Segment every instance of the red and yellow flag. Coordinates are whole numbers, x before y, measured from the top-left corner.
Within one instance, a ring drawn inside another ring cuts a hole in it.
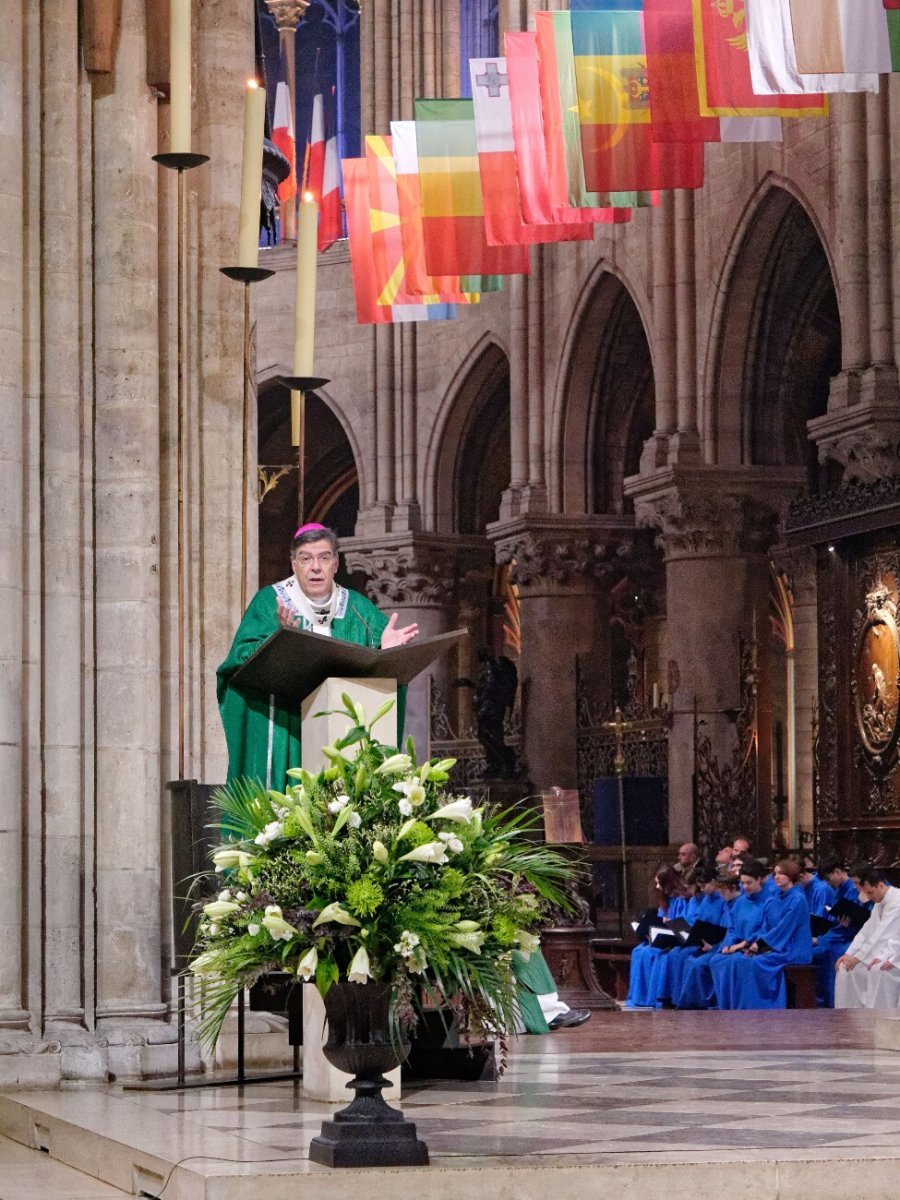
[[[650,98],[651,137],[657,142],[718,142],[720,135],[719,119],[701,115],[697,79],[692,0],[644,0],[643,14]]]

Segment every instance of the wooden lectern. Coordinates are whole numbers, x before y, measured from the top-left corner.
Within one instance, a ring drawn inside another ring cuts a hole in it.
[[[384,650],[361,646],[311,632],[283,629],[276,632],[235,672],[231,685],[276,696],[284,703],[301,707],[301,766],[314,774],[328,764],[321,750],[347,732],[347,717],[336,711],[344,708],[342,695],[346,693],[371,716],[389,698],[397,699],[397,688],[408,683],[467,634],[465,628]],[[303,1092],[312,1099],[341,1104],[348,1100],[347,1076],[329,1065],[322,1053],[325,1018],[324,1005],[314,985],[306,985],[303,997]],[[396,706],[380,720],[374,733],[383,744],[399,745],[400,733]],[[388,1075],[392,1085],[384,1093],[385,1099],[400,1098],[400,1068]]]

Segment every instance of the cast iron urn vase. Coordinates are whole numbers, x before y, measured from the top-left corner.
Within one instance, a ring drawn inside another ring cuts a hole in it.
[[[389,1023],[391,990],[388,984],[374,983],[359,984],[341,981],[332,985],[324,997],[328,1034],[323,1050],[325,1058],[338,1070],[354,1076],[346,1086],[355,1092],[355,1098],[348,1107],[337,1112],[331,1120],[323,1121],[321,1131],[310,1143],[309,1157],[312,1162],[334,1167],[429,1165],[428,1147],[417,1138],[415,1124],[385,1102],[380,1092],[389,1082],[383,1075],[403,1062],[409,1050],[409,1042],[392,1042]]]

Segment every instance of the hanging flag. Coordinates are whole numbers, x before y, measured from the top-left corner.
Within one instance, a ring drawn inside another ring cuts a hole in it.
[[[720,140],[719,119],[701,115],[697,83],[692,0],[644,0],[643,15],[650,97],[650,117],[652,138],[658,142],[703,142]]]
[[[459,276],[431,276],[427,271],[425,264],[421,190],[418,171],[415,125],[413,121],[391,122],[391,147],[393,156],[400,217],[400,227],[406,263],[406,291],[412,296],[436,295],[444,302],[477,303],[481,296],[462,291]]]
[[[490,246],[487,241],[475,134],[473,102],[467,99],[415,100],[415,122],[423,207],[423,224],[426,266],[432,274],[446,275],[459,274],[504,275],[530,272],[528,246]]]
[[[622,8],[619,0],[606,0],[604,7],[570,13],[585,181],[589,189],[600,191],[696,188],[703,183],[703,145],[653,142],[651,127],[651,102],[641,12],[634,8]]]
[[[552,203],[559,207],[593,208],[647,206],[653,202],[649,193],[635,191],[603,193],[588,190],[585,179],[578,111],[579,107],[570,16],[569,12],[550,12],[541,10],[534,13],[538,48],[541,96]]]
[[[815,76],[820,73],[857,72],[889,73],[893,68],[889,28],[890,15],[881,0],[788,0],[797,66],[802,78]]]
[[[817,92],[878,92],[879,80],[877,73],[851,73],[845,70],[833,73],[800,74],[798,67],[791,18],[791,0],[745,0],[746,6],[749,61],[753,90],[759,94],[803,94]],[[855,0],[857,15],[862,13],[865,0]],[[879,4],[880,16],[884,18],[884,10]]]
[[[381,324],[427,320],[446,320],[455,316],[455,306],[441,303],[393,304],[380,302],[391,293],[390,280],[384,276],[385,261],[380,262],[381,275],[373,252],[372,217],[369,199],[369,169],[365,158],[342,160],[353,285],[358,324]]]
[[[281,231],[282,239],[295,234],[295,223],[291,220],[297,189],[295,131],[292,100],[287,80],[286,64],[282,53],[279,59],[279,77],[276,85],[274,111],[272,126],[272,141],[290,163],[290,173],[278,186],[277,192],[281,211]]]
[[[310,191],[318,203],[319,215],[318,249],[325,250],[342,236],[340,174],[334,113],[333,94],[327,98],[321,93],[317,93],[313,99],[311,129],[308,151],[305,190]]]
[[[551,222],[579,224],[588,222],[607,223],[629,221],[631,208],[577,208],[569,206],[554,206],[551,199],[550,163],[541,102],[540,68],[536,34],[528,31],[504,34],[511,115],[520,196],[524,218],[535,224],[546,224]],[[558,193],[566,197],[567,187],[565,177],[561,173]]]
[[[750,75],[746,14],[744,0],[693,0],[696,56],[700,110],[703,115],[736,116],[771,116],[794,117],[826,115],[828,110],[825,95],[760,95],[754,92]]]
[[[528,223],[524,218],[519,186],[506,58],[499,57],[494,59],[469,59],[472,88],[476,142],[483,203],[486,238],[490,245],[527,245],[562,241],[591,240],[593,233],[591,226],[583,223]]]

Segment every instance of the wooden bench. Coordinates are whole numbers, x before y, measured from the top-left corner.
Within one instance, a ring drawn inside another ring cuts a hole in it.
[[[594,972],[601,987],[619,1002],[624,1002],[627,997],[630,980],[630,961],[633,945],[618,939],[600,939],[591,940],[591,955]]]
[[[784,969],[787,999],[786,1004],[787,1009],[813,1009],[817,1008],[816,992],[817,968],[815,964],[788,964]]]

